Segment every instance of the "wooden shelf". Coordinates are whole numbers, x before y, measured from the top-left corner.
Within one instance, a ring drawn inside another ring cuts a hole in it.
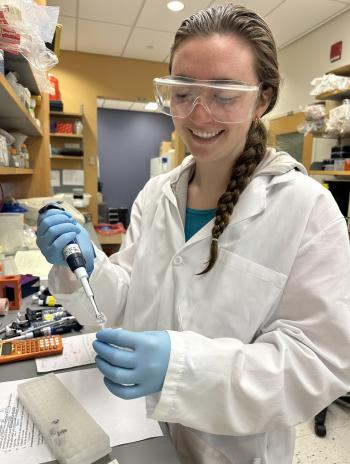
[[[329,134],[322,132],[315,132],[310,134],[315,138],[332,139],[341,139],[350,138],[350,133],[344,134],[339,134],[335,135]]]
[[[81,113],[72,113],[66,112],[54,111],[50,111],[50,116],[66,117],[69,118],[82,118],[83,116],[83,114]]]
[[[0,176],[5,175],[30,175],[34,173],[34,169],[24,168],[6,167],[0,166]]]
[[[55,160],[57,159],[60,160],[79,160],[83,161],[83,156],[76,156],[58,155],[54,155],[49,158]]]
[[[11,196],[17,198],[46,197],[50,195],[52,191],[50,183],[49,138],[49,98],[47,93],[41,93],[40,84],[40,79],[36,80],[36,74],[30,64],[23,56],[4,53],[6,70],[18,72],[19,76],[19,83],[28,88],[32,95],[37,97],[38,104],[36,108],[35,119],[34,114],[30,114],[26,105],[7,80],[4,75],[0,74],[0,128],[11,131],[18,131],[28,136],[27,144],[33,168],[0,167],[0,178],[5,196]]]
[[[333,69],[333,70],[329,72],[336,75],[345,76],[350,76],[350,64],[343,66],[339,68]],[[329,74],[328,72],[327,74]]]
[[[40,89],[32,68],[29,62],[20,54],[17,55],[9,53],[5,51],[4,58],[5,58],[6,68],[8,70],[17,72],[19,75],[19,83],[28,88],[32,95],[40,95]]]
[[[7,129],[14,129],[20,131],[29,136],[43,136],[42,131],[31,116],[10,85],[2,74],[0,74],[0,127]]]
[[[50,133],[50,137],[65,138],[73,138],[82,139],[83,137],[83,135],[73,134],[55,133]]]
[[[309,175],[317,175],[336,176],[350,176],[350,171],[346,171],[324,170],[310,170],[309,173]]]
[[[350,89],[348,89],[344,91],[335,90],[337,91],[330,92],[326,92],[315,97],[318,100],[329,100],[340,101],[347,98],[350,98]]]

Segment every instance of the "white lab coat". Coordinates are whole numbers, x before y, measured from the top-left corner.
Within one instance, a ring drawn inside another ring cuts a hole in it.
[[[250,184],[242,194],[233,212],[230,223],[219,239],[219,256],[214,268],[207,274],[198,276],[208,258],[213,220],[185,243],[183,222],[188,180],[194,165],[193,157],[186,158],[182,165],[171,172],[151,179],[137,197],[132,210],[130,226],[120,251],[109,259],[98,249],[91,281],[98,305],[108,316],[110,325],[137,331],[168,329],[171,339],[171,355],[163,388],[161,393],[147,397],[148,417],[166,422],[182,463],[191,464],[292,464],[294,443],[294,426],[310,418],[350,388],[350,255],[346,222],[328,190],[305,174],[305,169],[288,155],[269,149]],[[49,286],[63,304],[84,323],[88,322],[88,305],[70,272],[55,265],[50,275]]]

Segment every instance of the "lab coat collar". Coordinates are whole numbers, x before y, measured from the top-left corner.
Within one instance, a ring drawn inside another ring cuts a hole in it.
[[[230,225],[233,225],[261,213],[266,207],[266,202],[267,192],[273,185],[291,182],[295,178],[294,171],[295,169],[307,175],[307,171],[304,166],[286,152],[279,152],[272,148],[268,148],[264,157],[257,167],[250,183],[240,196],[239,200],[233,212]]]
[[[305,174],[307,174],[305,167],[288,154],[284,152],[278,152],[273,148],[268,148],[265,156],[257,168],[250,183],[242,193],[231,217],[229,228],[262,212],[266,207],[266,199],[267,191],[271,186],[282,183],[291,181],[294,176],[293,172],[295,168]],[[180,166],[173,170],[170,174],[169,181],[164,184],[162,190],[172,204],[178,207],[183,224],[185,216],[187,199],[187,192],[188,184],[195,168],[195,160],[191,155],[186,157]],[[186,243],[200,240],[209,236],[213,227],[214,219],[208,223]]]
[[[229,225],[234,225],[251,217],[255,216],[263,211],[266,207],[266,188],[268,184],[268,176],[261,176],[252,180],[245,190],[241,194],[238,202],[232,213],[232,218]]]
[[[261,176],[251,182],[241,195],[237,204],[235,207],[229,223],[223,234],[240,223],[259,214],[266,209],[266,193],[267,177]],[[211,234],[215,219],[213,218],[185,243],[189,245],[198,241],[208,238]]]
[[[191,154],[185,158],[180,166],[179,166],[172,171],[170,173],[169,181],[163,184],[162,191],[172,204],[178,207],[183,223],[184,223],[185,214],[186,210],[187,196],[188,185],[194,171],[195,165],[195,161]]]
[[[290,176],[284,176],[284,174],[289,173],[296,169],[306,175],[307,175],[307,171],[304,166],[291,156],[287,153],[282,151],[278,152],[273,148],[268,148],[265,156],[258,166],[254,174],[253,178],[263,175],[274,176],[270,183],[270,186],[280,183],[285,182],[290,180]]]
[[[307,175],[307,171],[304,166],[286,152],[278,151],[274,148],[267,148],[266,153],[263,159],[259,164],[252,178],[259,176],[273,176],[272,183],[277,183],[284,182],[286,178],[281,175],[284,174],[295,169]],[[192,155],[188,155],[183,161],[180,166],[179,166],[171,172],[170,183],[172,190],[176,191],[179,180],[187,181],[187,186],[195,167],[195,161]]]

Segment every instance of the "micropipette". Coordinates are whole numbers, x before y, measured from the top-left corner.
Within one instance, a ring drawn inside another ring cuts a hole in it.
[[[81,250],[76,240],[74,240],[65,246],[62,252],[67,264],[80,282],[95,314],[96,320],[98,324],[103,325],[106,323],[106,317],[97,307],[92,289],[89,283],[89,276],[86,269],[86,262]],[[39,210],[39,215],[50,209],[58,209],[62,211],[66,211],[57,201],[46,205]]]

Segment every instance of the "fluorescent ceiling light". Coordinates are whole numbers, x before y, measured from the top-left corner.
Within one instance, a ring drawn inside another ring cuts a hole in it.
[[[156,102],[150,102],[145,105],[145,110],[152,111],[154,111],[158,109],[158,106]]]
[[[167,5],[168,9],[174,12],[181,11],[183,8],[184,10],[184,3],[180,1],[171,1],[167,3]]]

